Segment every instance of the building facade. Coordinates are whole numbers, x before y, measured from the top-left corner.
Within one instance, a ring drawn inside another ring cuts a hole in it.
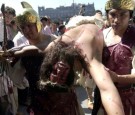
[[[62,6],[58,7],[55,9],[52,8],[38,7],[38,12],[40,17],[47,16],[48,16],[53,20],[66,20],[75,15],[78,15],[81,9],[82,10],[83,10],[83,15],[87,16],[91,16],[95,14],[95,10],[94,3],[92,4],[86,4],[88,5],[84,4],[86,5],[82,4],[76,4],[74,3],[70,6]],[[83,5],[83,9],[82,8]]]

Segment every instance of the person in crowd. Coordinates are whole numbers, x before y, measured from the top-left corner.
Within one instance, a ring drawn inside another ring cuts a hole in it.
[[[49,21],[52,20],[48,17],[46,16],[42,18],[41,17],[41,21],[43,25],[42,29],[42,33],[46,34],[47,35],[51,35],[52,33],[50,25],[51,22]]]
[[[61,24],[60,26],[59,24],[58,30],[59,36],[64,34],[66,29],[65,25]]]
[[[32,45],[37,46],[40,50],[44,50],[49,43],[56,38],[52,35],[46,35],[41,32],[41,24],[40,19],[37,13],[32,7],[31,5],[26,2],[21,2],[22,6],[23,6],[23,10],[15,19],[15,21],[19,29],[24,36],[21,37],[25,37],[28,41],[30,45]],[[30,96],[30,99],[23,102],[24,103],[26,107],[25,108],[29,106],[29,103],[33,102],[33,97],[34,99],[37,93],[37,82],[39,78],[39,72],[42,61],[44,57],[43,53],[39,54],[36,53],[38,52],[32,52],[31,50],[31,55],[28,56],[26,55],[19,56],[17,59],[17,57],[12,61],[13,65],[16,63],[17,63],[23,67],[25,69],[21,70],[25,73],[17,73],[17,75],[15,75],[16,78],[13,79],[13,83],[18,80],[18,78],[17,76],[26,77],[29,83],[29,92],[24,94],[25,96],[25,98],[27,94],[29,98]],[[13,49],[12,48],[9,50],[14,50],[15,51],[20,48],[20,49],[24,47],[25,49],[25,45],[21,46],[23,47],[13,47]],[[27,114],[26,111],[22,110],[17,111],[20,113],[21,112],[25,114],[25,115]],[[20,81],[25,79],[21,79],[21,77],[18,82],[18,86],[20,82]],[[15,68],[14,67],[10,69],[13,71],[17,71],[13,69]],[[22,44],[21,42],[20,46]],[[25,71],[22,70],[26,69],[25,70]]]
[[[102,18],[103,14],[102,16],[102,11],[100,10],[96,10],[95,13],[95,17],[99,19],[100,18]]]
[[[55,21],[51,23],[51,28],[52,34],[58,36],[59,35],[58,32],[58,25],[59,27],[58,22]]]
[[[44,34],[44,29],[47,24],[47,20],[48,20],[46,16],[43,17],[42,16],[40,20],[42,24],[42,31]]]
[[[5,62],[10,61],[8,58],[6,60],[0,59],[0,75],[1,73],[0,82],[0,92],[1,90],[0,97],[0,114],[3,115],[15,115],[17,111],[18,105],[18,100],[17,89],[15,85],[10,77],[12,73],[10,73],[10,68],[8,63]],[[1,34],[3,38],[0,40],[0,44],[2,48],[0,49],[6,51],[8,49],[14,46],[14,44],[12,40],[15,35],[17,31],[17,27],[15,22],[14,20],[15,14],[16,16],[15,11],[12,7],[7,7],[9,6],[3,7],[5,6],[4,3],[1,9],[2,10],[1,27]],[[4,14],[4,19],[3,17]],[[4,40],[4,44],[3,42]]]
[[[13,41],[12,41],[16,34],[17,34],[18,30],[17,26],[14,19],[16,15],[16,13],[14,9],[12,7],[6,6],[5,9],[5,20],[7,32],[8,45],[8,49],[12,48],[14,46]]]
[[[135,39],[134,31],[135,33],[135,28],[131,25],[129,25],[129,21],[132,17],[133,12],[134,8],[134,1],[132,0],[108,0],[106,3],[105,8],[107,15],[107,17],[111,27],[108,28],[103,31],[104,35],[105,47],[103,53],[103,62],[105,66],[117,74],[118,77],[116,82],[115,83],[118,90],[124,107],[124,111],[126,115],[134,115],[135,113],[135,100],[134,102],[135,95],[134,82],[133,78],[135,77],[134,66],[135,68],[134,56],[135,58],[134,54],[135,50],[134,51],[135,44],[134,37]],[[95,106],[100,105],[99,103],[95,103]],[[132,83],[130,82],[133,81]]]

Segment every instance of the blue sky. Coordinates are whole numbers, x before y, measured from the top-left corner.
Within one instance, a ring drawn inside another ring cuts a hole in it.
[[[55,8],[59,6],[70,6],[73,2],[76,3],[88,4],[89,3],[94,3],[95,7],[95,9],[98,9],[103,11],[104,13],[104,8],[106,0],[99,0],[101,1],[97,0],[25,0],[25,1],[26,1],[31,4],[36,11],[37,11],[39,5],[40,6],[44,6],[46,8]],[[24,0],[0,0],[0,5],[3,3],[5,3],[6,6],[10,6],[14,8],[16,10],[17,14],[21,11],[22,8],[20,2],[23,1],[24,1]]]

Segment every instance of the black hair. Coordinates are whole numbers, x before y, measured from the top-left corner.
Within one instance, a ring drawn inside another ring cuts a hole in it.
[[[73,48],[74,44],[75,43],[68,44],[68,45],[65,43],[61,41],[60,41],[54,45],[56,46],[54,47],[52,47],[47,53],[46,51],[45,57],[40,70],[40,80],[47,81],[45,80],[49,79],[50,75],[53,70],[53,66],[60,60],[64,60],[64,62],[67,62],[70,66],[70,70],[68,74],[68,79],[67,77],[66,84],[67,86],[71,86],[74,82],[75,75],[74,70],[74,61],[77,60],[79,61],[86,72],[89,73],[88,69],[87,66],[88,68],[88,63],[84,60],[85,58],[85,56],[81,55],[81,50],[77,48]]]
[[[42,22],[44,19],[44,21],[48,21],[48,18],[46,17],[41,17],[40,21]]]
[[[14,16],[16,16],[16,12],[15,11],[12,7],[6,6],[5,9],[5,13],[8,13]]]
[[[102,11],[100,10],[96,10],[95,13],[101,13],[102,15]]]
[[[63,25],[61,25],[58,27],[59,31],[63,29],[64,27],[65,29],[65,25],[61,24]]]

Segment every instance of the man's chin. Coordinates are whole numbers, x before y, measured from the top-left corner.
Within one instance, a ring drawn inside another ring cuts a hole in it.
[[[120,29],[117,27],[113,27],[113,31],[116,32],[118,32]]]

